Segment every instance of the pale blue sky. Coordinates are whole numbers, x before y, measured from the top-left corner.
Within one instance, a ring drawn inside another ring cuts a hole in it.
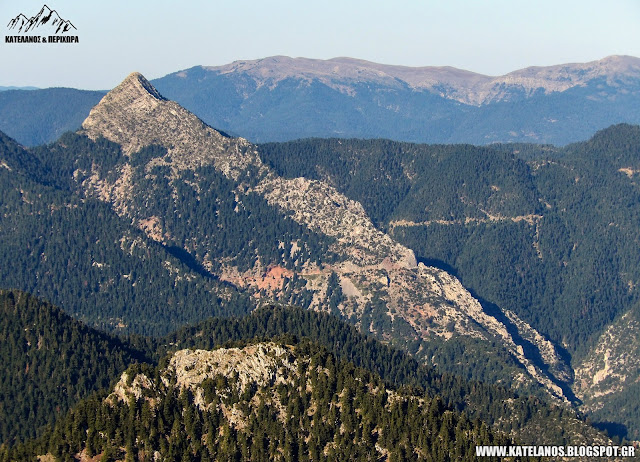
[[[415,66],[435,66],[448,65],[490,75],[500,75],[528,66],[593,61],[615,53],[640,57],[640,0],[525,1],[517,0],[398,0],[394,1],[328,0],[321,2],[285,0],[260,1],[238,0],[157,1],[135,0],[84,1],[76,0],[46,0],[47,5],[77,25],[80,44],[6,44],[3,36],[13,34],[5,25],[20,12],[32,17],[43,6],[43,0],[0,1],[0,27],[3,33],[0,48],[0,86],[64,86],[89,89],[108,89],[118,84],[128,73],[137,69],[151,79],[197,65],[219,65],[242,59],[254,59],[277,55],[326,59],[339,56],[348,56],[382,63]]]

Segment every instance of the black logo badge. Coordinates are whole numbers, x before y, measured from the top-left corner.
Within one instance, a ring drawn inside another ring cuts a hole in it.
[[[77,28],[70,20],[64,19],[59,15],[57,11],[50,8],[45,4],[36,15],[29,18],[25,15],[21,13],[9,21],[7,27],[11,33],[21,35],[5,35],[5,43],[79,43],[78,35],[71,35],[77,32]]]

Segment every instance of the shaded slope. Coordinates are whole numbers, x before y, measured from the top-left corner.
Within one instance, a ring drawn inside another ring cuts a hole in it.
[[[116,338],[90,328],[74,320],[57,308],[30,295],[19,291],[0,290],[0,330],[3,340],[0,344],[0,357],[4,358],[0,381],[0,441],[14,441],[33,437],[40,434],[44,425],[51,424],[66,414],[68,409],[90,393],[111,385],[113,380],[133,362],[145,359],[143,354]]]
[[[25,290],[48,299],[83,321],[107,329],[152,334],[164,334],[181,325],[216,314],[235,314],[247,312],[253,304],[210,274],[191,270],[188,264],[173,256],[169,250],[148,238],[102,203],[94,200],[84,200],[64,189],[65,184],[46,186],[25,173],[0,167],[0,208],[2,215],[0,226],[0,257],[5,264],[0,265],[0,286]],[[39,162],[30,154],[20,150],[13,144],[4,144],[0,159],[9,159],[5,163],[14,165],[18,155],[10,150],[11,146],[38,171],[36,176],[51,184],[56,184],[48,169],[60,167]],[[94,152],[117,163],[120,148],[108,143],[90,145]]]

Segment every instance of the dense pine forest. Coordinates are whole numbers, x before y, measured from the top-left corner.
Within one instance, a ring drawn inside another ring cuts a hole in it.
[[[1,409],[0,418],[0,441],[9,442],[35,436],[44,425],[53,425],[58,418],[63,417],[68,409],[81,399],[93,392],[108,387],[116,376],[131,363],[146,360],[143,355],[124,341],[95,330],[71,318],[59,309],[25,293],[0,290],[1,330],[0,357],[4,358],[0,384]]]
[[[128,339],[116,338],[92,329],[70,318],[58,309],[21,292],[5,291],[1,294],[3,312],[1,333],[11,341],[3,346],[3,356],[8,362],[0,380],[4,405],[0,425],[5,446],[5,456],[22,460],[29,451],[52,452],[58,456],[73,454],[88,446],[90,451],[119,454],[118,448],[138,439],[133,434],[125,435],[125,429],[157,436],[151,446],[156,449],[167,443],[163,450],[199,452],[199,448],[170,440],[160,443],[159,436],[167,433],[162,429],[185,425],[172,406],[185,408],[193,405],[193,400],[177,389],[162,398],[170,400],[166,406],[156,407],[170,413],[162,418],[146,409],[145,420],[153,414],[154,421],[143,425],[163,425],[149,434],[150,427],[141,427],[142,402],[130,409],[104,404],[104,398],[127,367],[130,375],[142,371],[159,381],[159,370],[165,368],[171,355],[178,350],[211,350],[271,341],[295,347],[299,354],[306,357],[321,357],[322,366],[314,366],[314,370],[336,367],[334,379],[343,374],[349,386],[364,381],[359,374],[377,382],[367,388],[398,390],[404,395],[417,397],[416,418],[424,418],[425,402],[436,406],[438,420],[450,413],[452,419],[446,425],[461,426],[490,440],[503,441],[504,434],[532,443],[552,441],[564,444],[596,440],[604,438],[580,421],[575,413],[563,407],[550,405],[537,398],[519,397],[509,390],[440,373],[421,365],[414,359],[363,334],[334,316],[296,308],[264,307],[241,319],[213,318],[162,338],[134,336]],[[438,446],[441,442],[428,444],[444,454],[470,450],[465,441],[456,442],[454,431],[446,449]],[[226,403],[245,402],[244,406],[253,406],[252,394],[240,393],[235,399],[214,389],[207,391],[209,397],[223,395]],[[281,397],[283,404],[302,399],[296,387]],[[267,440],[273,439],[276,448],[287,441],[263,428]],[[321,440],[324,448],[333,437],[332,429],[324,429]],[[234,451],[239,451],[248,436],[235,435]],[[314,407],[311,400],[296,404],[298,411]],[[125,413],[135,422],[135,428],[124,424]],[[106,430],[110,436],[101,440],[94,436]],[[408,447],[414,447],[414,436],[406,435]],[[220,441],[210,448],[217,455]],[[208,416],[191,409],[201,420]],[[325,405],[342,395],[337,388],[336,394]],[[153,389],[169,391],[158,383]],[[228,387],[227,377],[218,385]],[[427,425],[445,425],[440,420]],[[354,432],[361,427],[352,422]],[[22,440],[27,446],[15,446]],[[143,445],[134,449],[144,452]],[[348,417],[359,419],[362,414]]]
[[[251,461],[273,460],[294,461],[339,460],[349,459],[364,460],[382,456],[390,461],[413,460],[474,460],[476,444],[509,444],[508,438],[494,434],[486,425],[446,409],[440,401],[402,390],[392,391],[375,375],[339,360],[329,353],[310,344],[300,344],[288,354],[287,360],[297,366],[278,384],[237,386],[232,377],[218,375],[206,378],[193,389],[177,386],[175,374],[148,367],[132,367],[126,373],[126,383],[130,386],[150,378],[140,399],[131,394],[127,401],[98,394],[79,405],[36,444],[36,452],[47,452],[62,460],[72,460],[70,455],[82,452],[88,457],[101,453],[101,460],[131,459],[152,460],[159,456],[168,461],[236,460]],[[30,449],[17,448],[11,456],[23,457]]]

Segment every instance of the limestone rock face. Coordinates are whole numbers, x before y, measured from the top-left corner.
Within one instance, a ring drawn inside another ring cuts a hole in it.
[[[575,375],[575,393],[584,403],[583,407],[585,411],[594,411],[600,409],[608,400],[613,400],[629,386],[640,381],[637,374],[640,369],[640,318],[636,309],[626,313],[618,320],[608,327],[600,337],[595,347],[591,349],[588,355],[577,365]]]
[[[568,380],[567,368],[551,343],[512,313],[503,317],[511,319],[508,326],[496,317],[489,315],[456,278],[440,270],[417,264],[414,253],[374,226],[360,203],[349,199],[325,183],[304,178],[288,179],[280,177],[261,161],[257,147],[240,138],[230,138],[208,126],[177,104],[163,98],[143,76],[133,72],[92,110],[82,129],[91,138],[103,137],[121,145],[126,159],[117,172],[104,176],[97,167],[91,173],[78,174],[86,194],[108,202],[122,215],[128,217],[153,239],[163,242],[170,237],[162,225],[163,218],[145,211],[145,204],[155,199],[148,194],[142,202],[134,197],[145,192],[136,191],[131,179],[134,169],[145,169],[148,178],[153,167],[162,166],[170,172],[171,181],[181,181],[197,193],[200,186],[196,183],[199,169],[213,167],[235,183],[236,202],[240,205],[247,194],[259,194],[288,217],[315,233],[332,239],[333,261],[301,264],[294,275],[306,281],[306,288],[314,294],[309,308],[325,310],[330,274],[336,273],[345,298],[336,308],[344,315],[356,319],[356,324],[388,341],[398,336],[403,341],[439,337],[445,339],[466,336],[500,345],[522,368],[515,381],[539,382],[552,396],[565,399],[560,383]],[[233,268],[225,268],[220,276],[246,290],[255,282],[255,290],[273,287],[272,297],[284,284],[265,284],[260,274],[272,274],[264,268],[276,268],[281,262],[263,261],[257,254],[256,274],[241,274]],[[131,157],[142,148],[151,145],[165,147],[167,154],[163,157],[155,157],[143,166],[132,166]],[[190,226],[185,244],[204,242],[198,231],[201,227],[195,220]],[[184,360],[214,362],[195,357],[204,353],[184,353]],[[206,256],[198,263],[208,268],[207,249],[199,248],[199,254]],[[193,376],[192,371],[184,374],[185,380]],[[248,283],[236,282],[244,277]],[[531,345],[536,352],[530,357]]]
[[[270,387],[280,384],[288,384],[296,372],[298,366],[293,347],[289,348],[268,342],[246,346],[242,348],[222,348],[214,350],[180,350],[173,353],[167,368],[162,371],[159,384],[155,384],[152,379],[143,373],[137,373],[131,377],[125,371],[107,399],[108,403],[118,401],[128,403],[130,399],[138,400],[145,399],[153,405],[172,384],[180,389],[188,389],[194,394],[194,403],[201,408],[206,408],[203,382],[208,379],[215,380],[221,377],[225,378],[236,393],[241,394],[251,385],[255,388]]]
[[[415,256],[411,250],[394,241],[391,237],[375,228],[361,204],[346,197],[330,186],[322,182],[303,178],[287,179],[271,175],[261,181],[255,190],[264,195],[271,204],[276,204],[284,210],[291,213],[294,220],[317,232],[336,238],[336,251],[348,256],[349,260],[360,265],[376,264],[386,257],[403,267],[416,268]]]
[[[270,386],[284,381],[287,373],[295,370],[297,366],[295,358],[291,352],[284,347],[271,343],[263,343],[242,348],[224,348],[211,351],[205,350],[182,350],[175,352],[171,359],[169,369],[175,373],[178,387],[195,389],[203,380],[220,375],[227,377],[237,376],[237,380],[234,385],[242,392],[251,384],[259,386]]]
[[[138,374],[131,378],[127,372],[123,372],[120,379],[114,388],[114,391],[106,399],[112,402],[116,401],[127,402],[131,398],[138,400],[146,396],[149,397],[155,397],[158,393],[151,379],[144,374]]]
[[[93,139],[101,136],[122,146],[125,155],[130,155],[144,147],[152,145],[159,145],[168,148],[168,158],[165,162],[177,171],[197,168],[201,166],[213,165],[230,177],[236,178],[251,165],[261,168],[262,164],[252,147],[246,140],[239,138],[231,138],[208,126],[194,115],[174,102],[164,99],[152,85],[139,73],[131,73],[121,84],[106,95],[92,110],[82,126],[86,134]]]

